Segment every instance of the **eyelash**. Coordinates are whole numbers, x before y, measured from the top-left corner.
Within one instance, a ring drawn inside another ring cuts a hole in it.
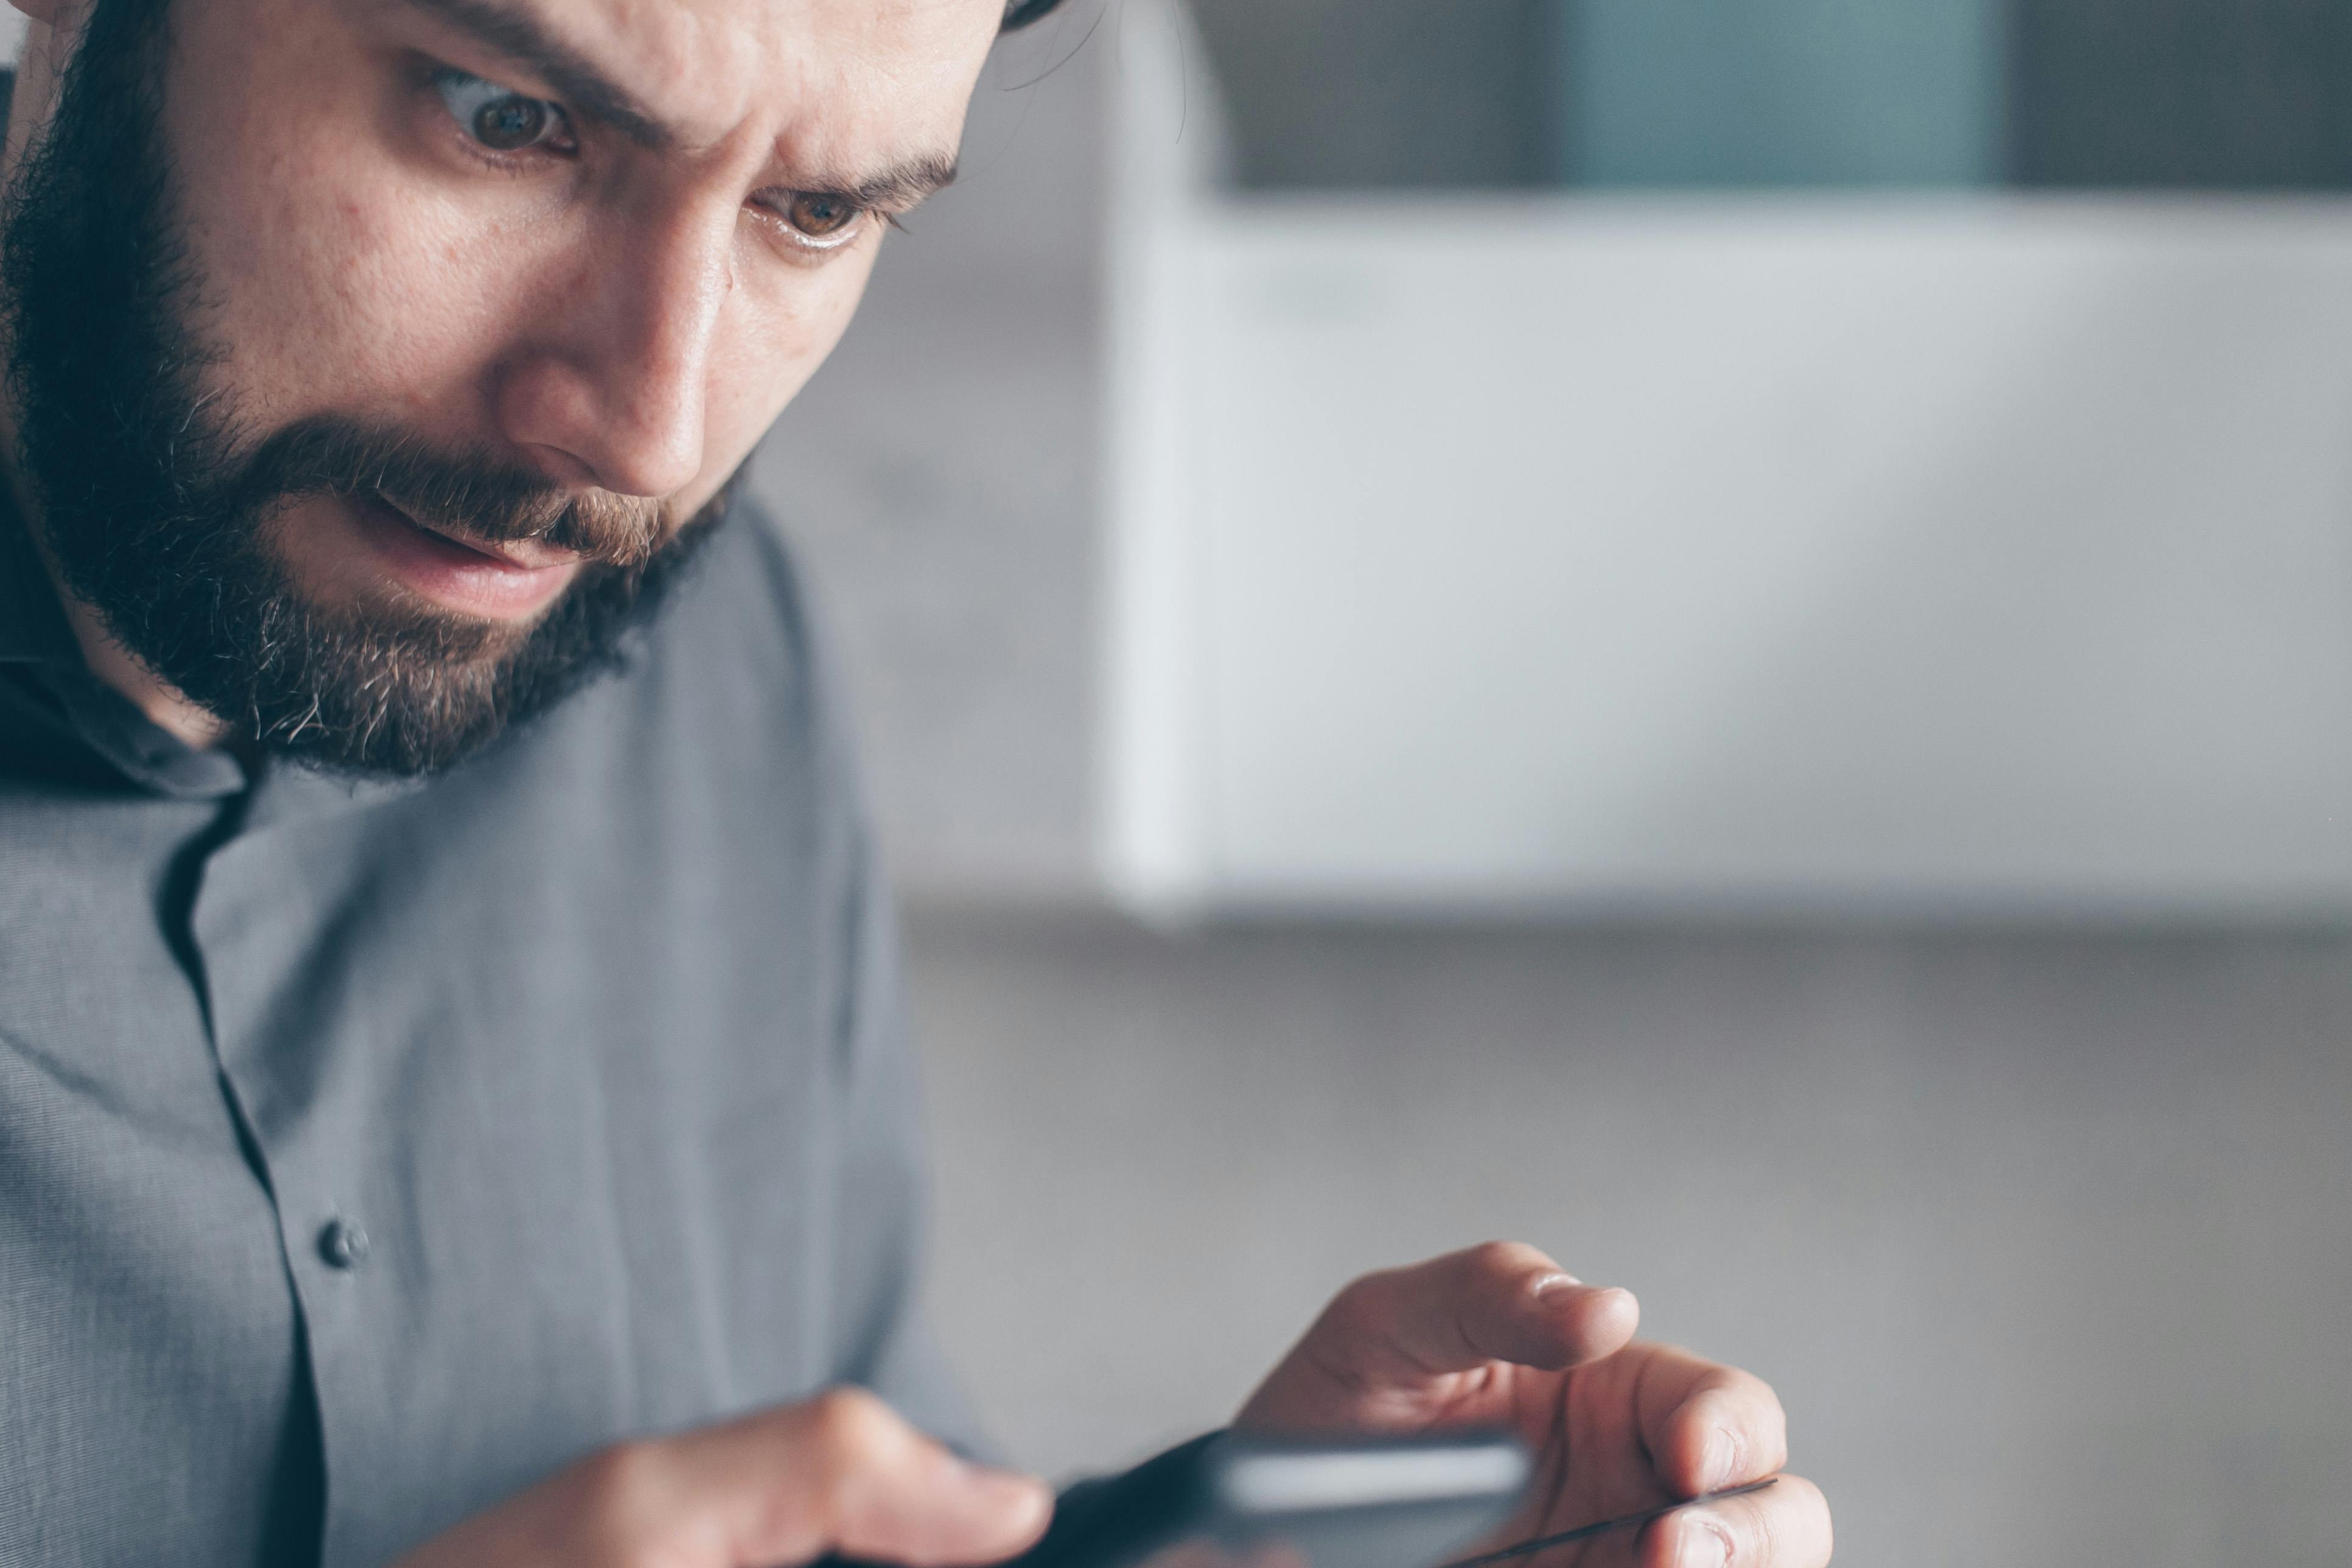
[[[436,65],[424,83],[426,94],[439,110],[444,123],[464,151],[488,167],[503,173],[520,174],[550,157],[566,158],[578,154],[579,144],[567,110],[552,100],[533,99],[454,67]],[[541,108],[556,122],[551,137],[511,150],[494,147],[479,138],[449,101],[450,89],[460,87],[489,88],[496,96],[484,99],[484,106],[510,98]],[[834,235],[813,236],[790,219],[788,209],[802,200],[841,201],[825,194],[784,190],[759,193],[751,205],[771,227],[779,230],[784,241],[814,260],[853,247],[874,219],[897,227],[890,214],[848,203],[850,216]]]
[[[844,201],[840,204],[849,209],[849,216],[833,235],[814,236],[792,221],[787,210],[801,200],[840,200],[819,193],[782,191],[774,193],[761,193],[752,204],[766,220],[783,232],[789,243],[814,255],[827,255],[850,247],[863,236],[870,222],[878,216],[887,222],[887,216]]]
[[[515,172],[549,156],[567,156],[579,151],[576,136],[571,132],[571,118],[562,106],[551,100],[533,99],[456,68],[437,66],[431,69],[425,84],[425,93],[462,146],[492,167]],[[488,89],[480,98],[480,108],[509,100],[538,107],[551,118],[555,141],[539,140],[511,150],[495,147],[481,140],[451,100],[452,93],[469,89]]]

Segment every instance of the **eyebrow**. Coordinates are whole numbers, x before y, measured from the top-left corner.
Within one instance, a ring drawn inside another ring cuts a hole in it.
[[[639,146],[656,153],[674,149],[680,138],[635,97],[611,81],[527,14],[483,0],[402,0],[406,4],[468,34],[488,48],[532,71],[579,112],[614,129]],[[951,155],[924,154],[909,158],[867,176],[797,186],[798,194],[833,197],[886,213],[905,212],[957,179],[957,162]]]
[[[837,197],[858,206],[887,213],[903,213],[956,180],[959,167],[953,156],[920,155],[838,188],[815,187],[803,193]]]
[[[582,113],[616,129],[633,142],[654,152],[674,147],[678,138],[632,95],[607,79],[576,52],[551,36],[529,15],[478,0],[404,0],[407,5],[437,17],[473,37],[494,51],[531,69]]]

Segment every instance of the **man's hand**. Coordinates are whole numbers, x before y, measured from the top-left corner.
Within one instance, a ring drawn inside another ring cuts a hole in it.
[[[1411,1433],[1452,1426],[1497,1426],[1516,1431],[1537,1456],[1537,1477],[1530,1501],[1496,1545],[1549,1534],[1777,1475],[1787,1459],[1785,1416],[1771,1389],[1754,1376],[1664,1345],[1632,1342],[1639,1309],[1629,1291],[1585,1287],[1533,1247],[1500,1242],[1358,1280],[1342,1291],[1241,1410],[1237,1427],[1297,1434]],[[1679,1510],[1651,1525],[1528,1559],[1528,1568],[1637,1563],[1646,1568],[1815,1568],[1830,1559],[1832,1534],[1826,1500],[1811,1483],[1786,1475],[1763,1491]]]
[[[809,1401],[676,1436],[629,1443],[596,1454],[424,1545],[396,1568],[784,1568],[832,1553],[925,1568],[993,1563],[1024,1550],[1042,1533],[1052,1510],[1052,1493],[1042,1482],[963,1462],[862,1390],[838,1389]]]

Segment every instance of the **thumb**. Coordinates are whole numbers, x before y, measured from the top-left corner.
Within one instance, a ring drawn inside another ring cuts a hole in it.
[[[703,1531],[726,1542],[725,1564],[803,1563],[830,1553],[925,1568],[988,1563],[1011,1556],[1034,1542],[1051,1516],[1053,1495],[1041,1481],[962,1460],[863,1390],[842,1388],[806,1402],[689,1434],[663,1444]]]

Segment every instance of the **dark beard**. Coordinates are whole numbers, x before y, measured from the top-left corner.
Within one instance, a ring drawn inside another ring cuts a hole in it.
[[[231,414],[198,389],[218,357],[194,325],[204,298],[179,232],[159,121],[168,30],[163,0],[102,0],[66,74],[54,121],[19,169],[0,217],[0,278],[10,309],[7,373],[18,414],[19,458],[40,532],[68,587],[142,666],[259,749],[341,771],[407,776],[445,769],[615,664],[625,632],[650,619],[688,558],[722,516],[734,482],[665,542],[656,505],[606,495],[569,500],[541,477],[481,455],[440,453],[396,430],[328,416],[299,422],[240,447]],[[386,497],[423,521],[452,521],[483,541],[541,539],[589,557],[561,598],[527,628],[415,608],[327,609],[308,600],[267,546],[267,529],[295,500],[320,494]]]

